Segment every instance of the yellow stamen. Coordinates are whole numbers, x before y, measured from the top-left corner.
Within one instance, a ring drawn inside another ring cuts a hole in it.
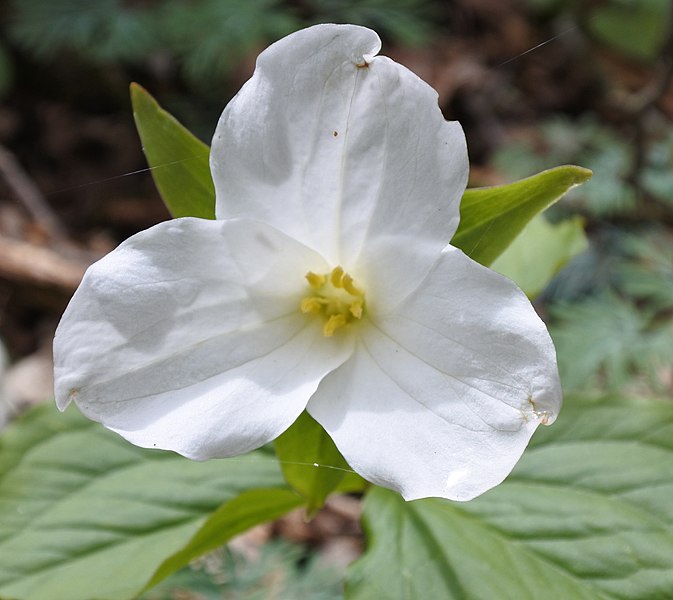
[[[331,271],[330,278],[332,285],[336,288],[343,288],[343,282],[344,272],[342,267],[338,266]]]
[[[343,287],[347,292],[353,296],[362,296],[363,294],[353,283],[353,278],[348,274],[344,274],[342,280]]]
[[[335,314],[330,316],[326,322],[323,327],[323,332],[326,337],[331,337],[337,329],[344,326],[347,322],[346,317],[342,314]]]
[[[300,308],[303,313],[309,313],[316,314],[320,313],[325,302],[323,299],[316,297],[305,297],[301,302]]]
[[[308,272],[305,277],[309,283],[312,288],[318,290],[324,285],[326,279],[324,275],[317,274],[312,272]]]
[[[337,330],[344,327],[356,319],[361,319],[364,313],[365,307],[364,293],[355,285],[352,277],[344,271],[341,265],[333,268],[331,272],[325,275],[309,272],[305,276],[311,290],[311,294],[301,300],[300,309],[304,314],[322,315],[325,319],[323,327],[323,332],[326,337],[332,337]]]

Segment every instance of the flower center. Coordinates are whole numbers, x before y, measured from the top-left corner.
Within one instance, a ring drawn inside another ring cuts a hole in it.
[[[355,319],[361,319],[364,311],[364,293],[355,286],[352,277],[344,271],[342,267],[337,266],[328,274],[322,275],[311,272],[307,273],[306,278],[311,289],[311,294],[302,299],[300,306],[302,312],[308,314],[322,315],[325,320],[323,330],[324,336],[331,337],[337,329],[343,327]]]

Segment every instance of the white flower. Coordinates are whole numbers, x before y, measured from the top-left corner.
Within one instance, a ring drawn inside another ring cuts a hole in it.
[[[481,266],[447,244],[458,226],[460,200],[468,177],[467,151],[460,125],[443,120],[434,90],[405,68],[377,54],[381,41],[373,31],[357,26],[320,25],[287,36],[260,54],[254,75],[225,109],[214,135],[210,160],[216,188],[216,221],[185,218],[162,223],[129,239],[89,269],[60,323],[54,343],[57,404],[62,410],[73,400],[83,413],[141,447],[169,449],[197,460],[242,454],[269,442],[286,430],[305,409],[324,427],[353,469],[370,481],[399,491],[407,500],[431,495],[466,501],[498,484],[512,469],[539,423],[553,421],[561,403],[554,349],[548,333],[523,293],[510,281]]]

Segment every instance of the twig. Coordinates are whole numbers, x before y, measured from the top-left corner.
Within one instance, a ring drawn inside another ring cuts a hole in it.
[[[26,242],[12,239],[0,235],[0,276],[13,280],[17,280],[45,286],[50,286],[58,288],[66,292],[71,293],[77,288],[88,265],[84,262],[67,259],[53,250]]]
[[[67,241],[67,236],[58,218],[38,188],[27,175],[13,154],[5,146],[0,145],[0,173],[16,196],[25,206],[35,221],[39,223],[52,240]]]

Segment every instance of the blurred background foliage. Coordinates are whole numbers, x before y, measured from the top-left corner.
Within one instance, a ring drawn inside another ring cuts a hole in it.
[[[557,347],[565,390],[610,391],[642,395],[673,394],[673,9],[670,0],[221,0],[8,0],[0,5],[0,253],[0,332],[14,366],[48,352],[53,330],[83,268],[127,236],[168,216],[149,177],[134,129],[127,85],[136,80],[206,142],[224,105],[251,73],[257,53],[272,41],[299,28],[319,22],[352,22],[375,28],[384,40],[384,53],[405,64],[437,89],[446,118],[460,120],[467,134],[472,163],[471,186],[510,181],[559,164],[574,163],[594,170],[594,180],[573,192],[546,214],[550,222],[583,221],[590,246],[566,265],[536,298],[536,307],[550,325]],[[261,570],[230,571],[222,588],[222,571],[190,570],[146,598],[257,598],[262,578],[280,569],[288,597],[334,598],[327,573],[315,566],[305,548],[269,545],[260,556]],[[11,395],[12,410],[34,399],[20,385]],[[314,585],[308,593],[296,577],[306,573]],[[194,595],[176,595],[186,585]],[[17,172],[30,181],[17,184]]]

